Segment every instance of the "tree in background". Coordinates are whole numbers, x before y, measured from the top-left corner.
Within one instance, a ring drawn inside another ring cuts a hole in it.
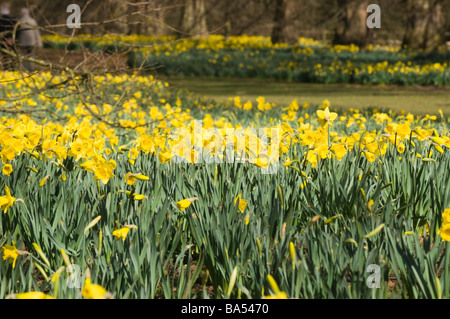
[[[180,23],[179,32],[179,36],[207,36],[208,34],[206,10],[205,0],[187,0],[183,7]]]
[[[367,24],[367,8],[370,3],[368,0],[337,0],[339,12],[334,36],[333,43],[338,44],[355,44],[361,46],[367,45],[369,40],[369,34]]]
[[[376,36],[375,43],[386,44],[406,45],[431,51],[443,44],[445,40],[445,32],[450,33],[450,0],[268,0],[142,0],[57,0],[1,0],[11,3],[11,12],[17,16],[21,7],[28,7],[32,15],[47,33],[72,34],[100,34],[113,33],[155,35],[195,36],[212,34],[231,35],[258,35],[271,37],[274,42],[295,42],[300,37],[309,37],[339,44],[355,43],[363,46],[372,41],[370,31],[366,26],[367,6],[373,3],[380,5],[382,13],[382,29],[372,30]],[[82,28],[77,30],[66,28],[67,6],[75,2],[82,8]]]
[[[271,34],[272,43],[280,43],[285,41],[284,33],[286,13],[286,0],[276,0],[275,3],[275,12],[273,24],[272,35]]]
[[[402,3],[404,5],[406,14],[406,29],[402,44],[414,49],[422,49],[428,52],[434,51],[445,44],[445,32],[446,28],[445,17],[445,6],[448,1],[442,0],[403,0]]]

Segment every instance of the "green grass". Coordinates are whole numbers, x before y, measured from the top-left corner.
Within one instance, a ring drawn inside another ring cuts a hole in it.
[[[438,115],[438,110],[442,109],[446,117],[450,116],[450,88],[423,87],[419,86],[406,87],[402,86],[372,86],[337,84],[312,84],[283,82],[263,79],[217,78],[163,77],[160,78],[169,82],[173,89],[186,89],[198,96],[207,96],[219,102],[227,101],[229,97],[239,96],[244,100],[254,100],[259,96],[264,96],[268,101],[281,105],[289,104],[293,99],[297,99],[299,103],[307,102],[312,105],[321,104],[325,99],[329,100],[333,109],[340,109],[376,107],[382,109],[391,109],[397,111],[405,110],[416,115]]]

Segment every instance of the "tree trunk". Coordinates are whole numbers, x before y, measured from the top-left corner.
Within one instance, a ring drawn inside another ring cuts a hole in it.
[[[112,32],[122,34],[129,34],[129,26],[127,22],[127,17],[128,11],[127,4],[121,0],[111,0],[107,2],[109,11],[108,11],[109,17],[115,20],[108,25],[108,29]]]
[[[434,51],[440,46],[445,44],[445,21],[443,11],[444,13],[444,0],[405,0],[404,2],[407,15],[406,28],[403,44],[413,49],[422,49],[428,52]]]
[[[130,5],[127,9],[128,17],[127,15],[128,34],[140,34],[140,29],[141,25],[140,18],[139,16],[132,14],[134,13],[140,10],[141,10],[141,6],[134,5]],[[139,0],[133,0],[129,2],[131,2],[135,4]]]
[[[187,0],[186,4],[184,7],[183,12],[181,17],[180,30],[181,33],[180,36],[195,36],[207,36],[208,34],[206,16],[205,12],[206,12],[205,0]]]
[[[224,33],[226,40],[228,40],[230,35],[231,35],[231,14],[230,5],[226,5],[225,12],[225,20],[224,29]]]
[[[285,41],[284,34],[285,23],[286,9],[286,4],[285,0],[276,0],[275,11],[274,22],[271,39],[272,39],[272,43],[281,43]]]
[[[369,0],[338,0],[338,4],[342,11],[339,16],[337,25],[333,41],[334,44],[355,44],[359,46],[364,46],[368,44],[369,34],[367,24],[367,8],[369,4]]]
[[[164,20],[165,16],[164,11],[160,8],[162,8],[162,3],[160,2],[154,2],[152,7],[149,9],[152,10],[151,15],[151,27],[152,25],[151,31],[153,35],[163,35],[165,34],[164,25]],[[149,34],[150,30],[149,26],[147,29],[147,34]]]

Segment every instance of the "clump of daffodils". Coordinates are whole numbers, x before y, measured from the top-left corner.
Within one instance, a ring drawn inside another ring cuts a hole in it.
[[[442,215],[443,220],[442,222],[442,226],[439,231],[439,235],[441,236],[442,240],[446,241],[450,241],[450,208],[447,208]]]

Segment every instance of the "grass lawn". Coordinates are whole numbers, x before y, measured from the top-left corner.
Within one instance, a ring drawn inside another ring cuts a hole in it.
[[[179,77],[165,77],[161,76],[160,79],[167,81],[173,89],[186,89],[199,96],[206,96],[218,101],[226,101],[229,97],[240,96],[243,101],[250,100],[254,101],[259,96],[264,96],[269,102],[273,102],[279,105],[286,105],[296,98],[299,104],[306,102],[312,105],[321,104],[325,99],[329,100],[334,110],[354,108],[376,107],[382,109],[392,109],[398,111],[404,110],[417,115],[438,115],[438,110],[442,109],[446,117],[450,116],[450,88],[423,87],[419,86],[408,87],[398,86],[365,86],[361,85],[292,83],[254,78],[250,79],[234,78],[201,78]]]

